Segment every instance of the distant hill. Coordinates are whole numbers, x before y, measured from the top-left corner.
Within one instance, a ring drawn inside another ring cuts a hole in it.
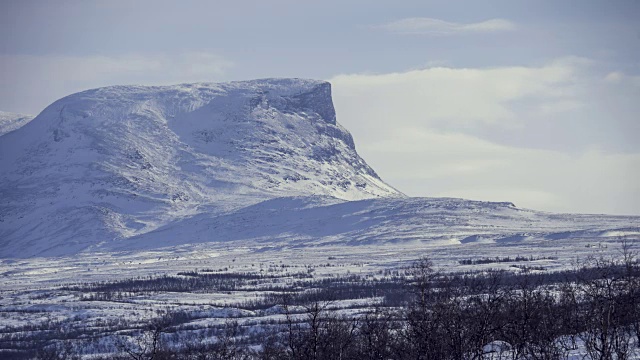
[[[0,111],[0,136],[17,129],[21,127],[33,119],[34,117],[30,115],[20,114]]]

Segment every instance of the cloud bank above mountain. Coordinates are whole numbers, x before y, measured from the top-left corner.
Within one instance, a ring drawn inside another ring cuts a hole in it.
[[[44,0],[7,2],[0,13],[0,73],[0,110],[37,115],[46,105],[73,92],[115,84],[169,85],[188,82],[245,80],[274,77],[332,79],[339,119],[353,134],[366,159],[389,181],[411,194],[511,198],[520,205],[561,211],[640,214],[640,207],[633,203],[638,197],[636,156],[640,151],[638,114],[640,93],[639,1],[619,0],[614,7],[602,0],[584,0],[578,8],[574,3],[542,0],[530,3],[495,0],[473,2],[428,2],[417,0],[386,2],[328,0],[321,2],[264,1],[218,2],[195,0],[180,3],[168,1],[70,1],[54,5]],[[425,144],[403,158],[389,159],[394,152],[375,151],[383,139],[393,151],[414,141],[414,135],[434,142],[448,140],[463,144],[436,149]],[[415,167],[431,169],[430,174],[451,173],[454,178],[425,181]],[[394,164],[407,163],[409,167],[395,171]],[[479,159],[489,146],[494,155]],[[456,156],[435,156],[447,149]],[[518,177],[519,173],[529,174],[525,183]],[[478,169],[487,169],[482,177]]]
[[[638,133],[631,99],[640,96],[640,89],[632,80],[621,75],[597,74],[591,61],[579,58],[562,58],[538,67],[457,68],[436,67],[391,74],[353,74],[336,76],[332,79],[338,116],[359,141],[359,150],[383,178],[409,195],[452,196],[484,200],[506,200],[515,202],[518,206],[555,211],[607,212],[617,214],[640,213],[636,199],[640,198],[640,152],[632,134]],[[605,93],[601,87],[609,87]]]

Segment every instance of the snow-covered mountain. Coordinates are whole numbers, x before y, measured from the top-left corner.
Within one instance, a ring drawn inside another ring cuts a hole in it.
[[[8,112],[0,111],[0,136],[17,129],[21,127],[33,119],[34,117],[30,115],[21,114]]]
[[[269,79],[218,84],[192,84],[164,87],[118,86],[80,92],[55,102],[27,124],[0,137],[0,258],[69,255],[84,251],[105,252],[159,249],[170,252],[172,248],[207,243],[239,244],[253,248],[287,248],[303,246],[402,244],[409,246],[458,246],[468,244],[514,244],[574,239],[590,240],[640,237],[640,217],[552,214],[516,208],[513,204],[437,198],[408,198],[381,180],[356,152],[352,136],[337,123],[329,82],[294,79]]]
[[[55,102],[28,124],[0,138],[0,256],[53,255],[71,253],[99,244],[143,234],[181,219],[199,214],[215,215],[277,197],[319,195],[346,200],[404,196],[383,182],[356,152],[352,137],[336,120],[329,82],[294,79],[267,79],[263,80],[217,84],[193,84],[163,87],[119,86],[96,89],[74,94]]]
[[[549,241],[557,243],[566,240],[595,241],[609,241],[640,236],[640,217],[567,214],[555,214],[519,208],[508,202],[489,202],[450,198],[379,198],[354,201],[345,201],[323,197],[284,197],[265,201],[214,217],[207,214],[200,214],[171,223],[155,231],[107,244],[102,250],[119,251],[142,250],[162,247],[166,249],[187,244],[226,243],[268,249],[327,246],[381,246],[394,244],[399,247],[430,248],[458,247],[462,245],[483,244],[487,246],[530,246],[534,243]]]

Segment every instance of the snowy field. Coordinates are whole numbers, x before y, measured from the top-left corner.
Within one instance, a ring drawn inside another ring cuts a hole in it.
[[[554,271],[575,268],[577,261],[592,257],[620,257],[621,251],[620,242],[638,240],[634,232],[618,232],[607,236],[559,239],[554,240],[529,238],[514,242],[475,241],[464,244],[420,241],[361,245],[336,245],[298,246],[274,242],[265,247],[249,241],[235,242],[233,246],[213,243],[179,247],[174,249],[120,253],[88,253],[81,256],[52,258],[5,259],[0,262],[0,333],[17,334],[48,327],[65,328],[69,332],[91,333],[91,348],[101,343],[108,349],[115,328],[120,331],[142,327],[163,314],[181,312],[189,315],[176,330],[187,332],[223,327],[230,319],[249,329],[284,321],[285,317],[278,307],[251,309],[250,302],[264,297],[265,293],[279,294],[273,287],[295,290],[299,280],[317,280],[352,275],[370,279],[379,278],[407,267],[423,255],[431,258],[437,268],[445,272],[477,271],[491,269],[503,269],[518,273],[526,266],[535,272]],[[173,276],[189,278],[183,274],[194,271],[205,273],[252,274],[270,276],[251,285],[228,291],[154,291],[125,293],[119,297],[106,299],[92,298],[96,292],[72,288],[78,284],[107,282],[135,278]],[[384,300],[379,297],[370,297],[335,301],[333,307],[344,314],[359,316]],[[493,259],[497,257],[529,258],[533,261],[511,261],[464,265],[465,260]],[[580,359],[580,347],[571,359]]]
[[[535,273],[561,271],[575,268],[588,258],[621,258],[623,241],[637,245],[640,232],[638,217],[562,214],[552,214],[517,208],[508,203],[492,203],[453,199],[430,199],[406,198],[351,201],[296,197],[269,200],[218,216],[195,216],[150,233],[110,243],[107,251],[84,251],[76,255],[53,257],[6,258],[0,261],[0,332],[17,336],[52,328],[64,328],[66,334],[78,332],[78,336],[93,339],[86,349],[113,351],[113,334],[142,327],[165,314],[186,313],[174,329],[185,334],[223,328],[230,318],[250,332],[285,320],[277,301],[263,301],[268,294],[276,296],[284,291],[308,292],[313,285],[299,283],[357,275],[367,280],[384,278],[395,271],[402,271],[422,257],[429,257],[439,270],[451,273],[500,269],[521,273],[525,268]],[[84,283],[95,284],[138,278],[188,277],[190,272],[225,274],[251,274],[267,277],[233,289],[197,289],[182,291],[121,291],[114,297],[101,297],[100,292],[82,288]],[[336,311],[361,316],[384,301],[376,292],[335,301]],[[490,261],[497,258],[515,261]],[[267,309],[256,304],[268,304]]]

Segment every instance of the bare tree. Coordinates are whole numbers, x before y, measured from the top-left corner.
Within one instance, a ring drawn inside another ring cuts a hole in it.
[[[416,305],[424,309],[428,307],[430,301],[434,293],[433,290],[435,280],[439,275],[439,273],[435,271],[432,261],[427,257],[422,257],[414,263],[409,270],[409,274],[412,284],[411,288],[417,297]]]
[[[625,315],[624,323],[630,324],[629,328],[631,336],[635,336],[635,352],[640,352],[640,258],[639,260],[637,254],[633,249],[633,244],[624,240],[622,243],[622,259],[624,270],[623,278],[625,287],[624,292],[624,299],[623,304],[624,308],[622,311]]]
[[[128,358],[135,360],[157,360],[160,358],[162,343],[162,335],[166,328],[166,319],[159,319],[153,321],[135,336],[131,337],[117,337],[116,346],[120,352],[126,354]]]
[[[589,278],[581,280],[578,289],[582,306],[582,320],[586,327],[585,331],[579,334],[590,357],[595,360],[628,359],[632,348],[632,338],[628,330],[629,324],[625,324],[628,298],[624,294],[628,288],[623,277],[620,276],[618,263],[614,260],[590,258],[585,262],[591,273]]]
[[[357,349],[358,359],[379,360],[384,360],[393,358],[394,348],[398,348],[393,326],[394,322],[393,315],[388,311],[377,307],[372,311],[367,313],[360,319],[360,323],[357,341],[355,345]]]
[[[76,360],[80,359],[80,355],[75,351],[73,342],[69,340],[64,341],[60,341],[45,345],[38,348],[35,355],[36,359],[41,360]]]
[[[499,339],[499,335],[505,326],[507,319],[503,315],[509,294],[504,288],[504,272],[500,271],[493,271],[485,278],[481,279],[471,278],[467,279],[467,289],[472,294],[467,297],[467,315],[469,319],[469,330],[468,334],[470,346],[469,358],[473,360],[483,359],[485,356],[485,347],[490,344]]]
[[[223,330],[211,347],[210,355],[212,355],[211,359],[222,360],[240,360],[249,359],[251,355],[246,346],[244,346],[240,343],[241,329],[237,321],[226,321]]]

